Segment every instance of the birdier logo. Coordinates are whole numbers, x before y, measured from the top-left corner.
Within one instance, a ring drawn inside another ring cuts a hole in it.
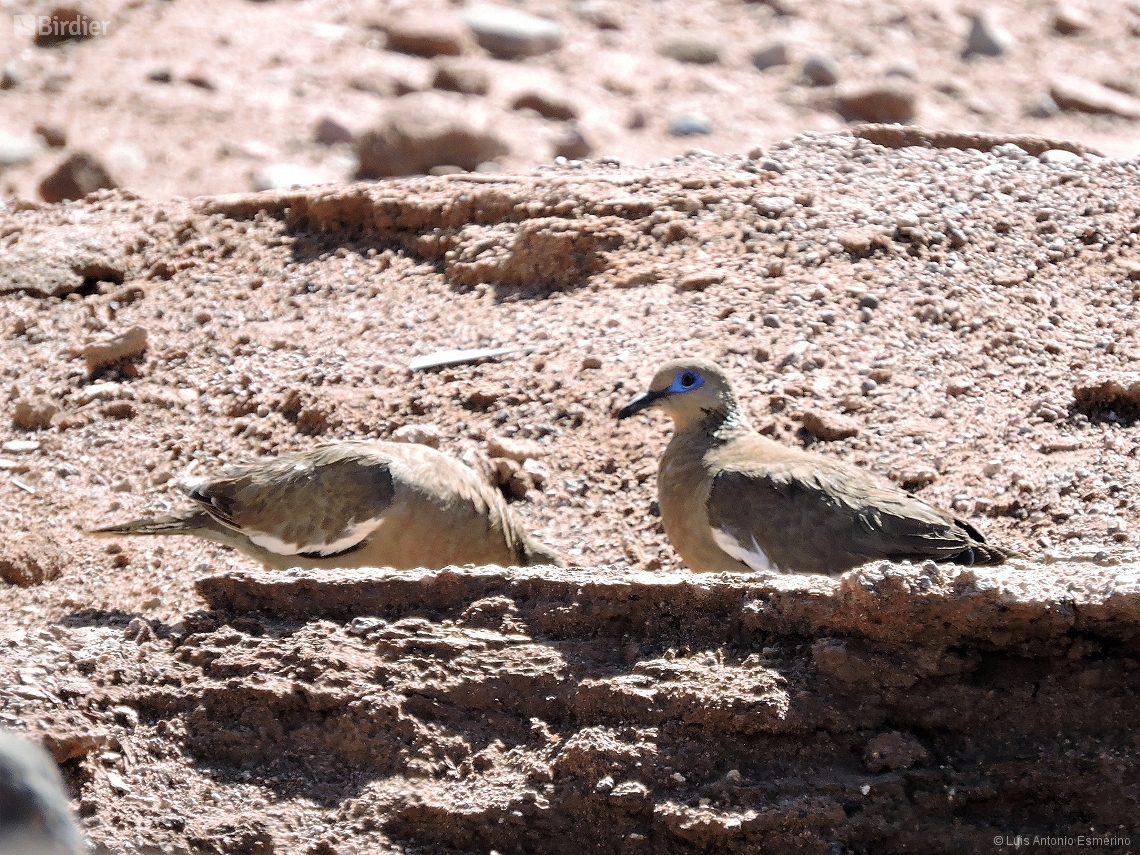
[[[70,39],[85,39],[107,35],[108,21],[94,20],[83,14],[65,15],[34,15],[22,14],[13,16],[13,31],[15,36],[32,38],[38,41],[64,41]]]

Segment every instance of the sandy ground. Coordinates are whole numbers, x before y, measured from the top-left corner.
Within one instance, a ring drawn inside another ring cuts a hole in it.
[[[904,851],[980,847],[1000,832],[1123,831],[1134,811],[1135,579],[1137,177],[1133,163],[1055,153],[1059,143],[969,138],[961,149],[887,148],[848,133],[780,142],[755,158],[694,155],[653,167],[566,164],[527,175],[450,175],[310,191],[153,202],[107,192],[77,204],[10,206],[0,217],[5,390],[0,491],[6,619],[0,721],[43,739],[64,765],[87,835],[109,851],[328,852],[555,852],[609,827],[595,851]],[[303,580],[260,580],[251,561],[197,540],[99,542],[82,529],[184,504],[177,480],[244,458],[351,436],[386,436],[419,425],[446,451],[481,465],[494,455],[494,439],[529,440],[532,464],[502,485],[529,527],[581,568],[523,578],[504,573]],[[654,508],[654,470],[669,429],[660,415],[613,419],[663,359],[701,353],[729,368],[758,430],[890,476],[1029,558],[1006,572],[868,569],[841,579],[692,578],[669,547]],[[440,348],[526,347],[499,362],[411,373],[408,360]],[[847,438],[824,440],[803,425],[835,425]],[[107,345],[134,356],[101,366]]]
[[[39,47],[13,16],[53,14],[47,5],[9,0],[0,29],[0,62],[8,70],[0,94],[0,131],[16,139],[0,148],[0,193],[38,199],[39,182],[72,152],[95,155],[118,185],[153,199],[249,190],[267,167],[287,165],[288,180],[337,181],[355,174],[356,152],[353,142],[318,143],[317,124],[331,118],[357,138],[392,112],[416,112],[418,93],[433,89],[439,59],[412,54],[389,33],[409,21],[458,51],[466,78],[482,80],[447,106],[456,115],[482,116],[509,150],[496,161],[511,171],[551,162],[569,131],[563,117],[573,115],[593,157],[609,155],[637,165],[697,148],[741,155],[803,131],[841,129],[847,118],[842,98],[883,88],[909,105],[904,121],[957,130],[1033,133],[1082,141],[1114,156],[1137,154],[1138,75],[1135,53],[1140,21],[1133,4],[986,3],[991,43],[1005,47],[998,57],[968,52],[972,22],[968,9],[938,3],[844,3],[635,0],[526,1],[509,6],[555,21],[562,31],[559,47],[534,56],[491,56],[463,30],[461,4],[389,2],[360,4],[326,0],[212,3],[205,0],[94,0],[79,7],[88,20],[105,25],[106,36]],[[676,119],[695,114],[707,121],[709,133],[678,137],[669,131]],[[514,109],[521,94],[542,92],[566,112]],[[60,148],[41,146],[7,158],[6,145],[40,141],[37,126]],[[783,62],[758,69],[753,57],[766,50]]]

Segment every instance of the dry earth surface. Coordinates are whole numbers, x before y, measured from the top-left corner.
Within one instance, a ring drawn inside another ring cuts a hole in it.
[[[569,163],[522,175],[464,174],[309,190],[153,202],[112,190],[58,206],[11,202],[0,215],[0,318],[5,396],[0,427],[1,723],[43,740],[63,765],[89,840],[110,852],[790,852],[989,851],[997,834],[1137,835],[1140,582],[1134,544],[1140,382],[1135,373],[1140,268],[1137,164],[1083,155],[1080,145],[864,128],[780,143],[753,158],[693,155],[646,167]],[[656,363],[681,354],[705,354],[731,369],[757,429],[892,477],[1028,557],[996,570],[881,565],[830,578],[697,577],[681,568],[654,513],[654,471],[668,428],[656,414],[616,423],[614,411],[644,387]],[[570,570],[266,574],[227,550],[191,540],[97,542],[81,530],[182,504],[177,481],[235,460],[347,436],[397,437],[439,444],[498,483],[534,531],[578,565]],[[440,348],[525,347],[502,361],[411,373],[408,359]]]
[[[413,172],[433,165],[474,166],[488,160],[513,171],[566,157],[611,155],[639,164],[699,146],[720,153],[743,153],[807,130],[835,130],[849,120],[915,122],[925,126],[1078,139],[1116,157],[1140,153],[1135,129],[1140,113],[1140,4],[988,1],[978,24],[967,6],[927,0],[906,3],[710,0],[526,0],[502,5],[539,17],[509,39],[494,36],[496,16],[475,4],[417,0],[360,3],[341,1],[84,0],[76,3],[6,0],[0,7],[0,194],[39,199],[39,183],[77,153],[89,154],[105,173],[82,168],[79,187],[119,186],[153,198],[224,193],[303,182],[340,181],[359,167],[364,136],[396,116],[418,135],[439,142],[444,124],[488,131],[497,143],[469,162],[447,142]],[[15,16],[38,15],[67,21],[66,7],[107,34],[80,41],[37,40]]]

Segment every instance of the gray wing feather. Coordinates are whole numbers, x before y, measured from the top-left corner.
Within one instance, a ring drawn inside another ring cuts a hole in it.
[[[288,547],[284,552],[297,554],[316,551],[341,540],[362,523],[380,518],[393,499],[394,487],[387,459],[353,443],[341,443],[231,468],[226,475],[195,487],[189,494],[221,523],[253,538],[268,537]]]
[[[930,558],[944,561],[970,547],[971,533],[953,517],[900,490],[879,486],[856,470],[804,465],[798,461],[740,470],[724,469],[713,479],[707,508],[710,524],[745,545],[755,540],[764,550],[770,561],[784,570],[821,573],[837,573],[874,559]]]

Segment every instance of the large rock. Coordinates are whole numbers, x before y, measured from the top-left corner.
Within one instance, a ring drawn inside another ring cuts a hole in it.
[[[1060,109],[1097,114],[1109,114],[1131,119],[1140,118],[1140,99],[1106,87],[1098,83],[1070,75],[1056,75],[1052,80],[1050,94]]]
[[[542,54],[558,48],[562,44],[563,32],[561,26],[555,22],[514,9],[487,3],[475,3],[463,9],[461,16],[480,46],[499,58],[509,59]]]
[[[916,113],[917,99],[913,90],[902,86],[886,83],[863,88],[853,89],[837,96],[835,103],[836,110],[846,121],[862,121],[878,123],[905,123],[911,121]]]
[[[364,179],[427,173],[434,166],[452,165],[473,171],[477,165],[508,153],[509,148],[502,140],[487,129],[488,121],[485,114],[466,106],[461,99],[434,92],[413,94],[397,100],[384,121],[361,137],[357,149],[360,166],[358,176]]]
[[[115,189],[118,185],[98,159],[84,152],[75,152],[58,165],[55,170],[40,182],[38,189],[41,198],[50,203],[80,199],[91,193],[101,189]]]

